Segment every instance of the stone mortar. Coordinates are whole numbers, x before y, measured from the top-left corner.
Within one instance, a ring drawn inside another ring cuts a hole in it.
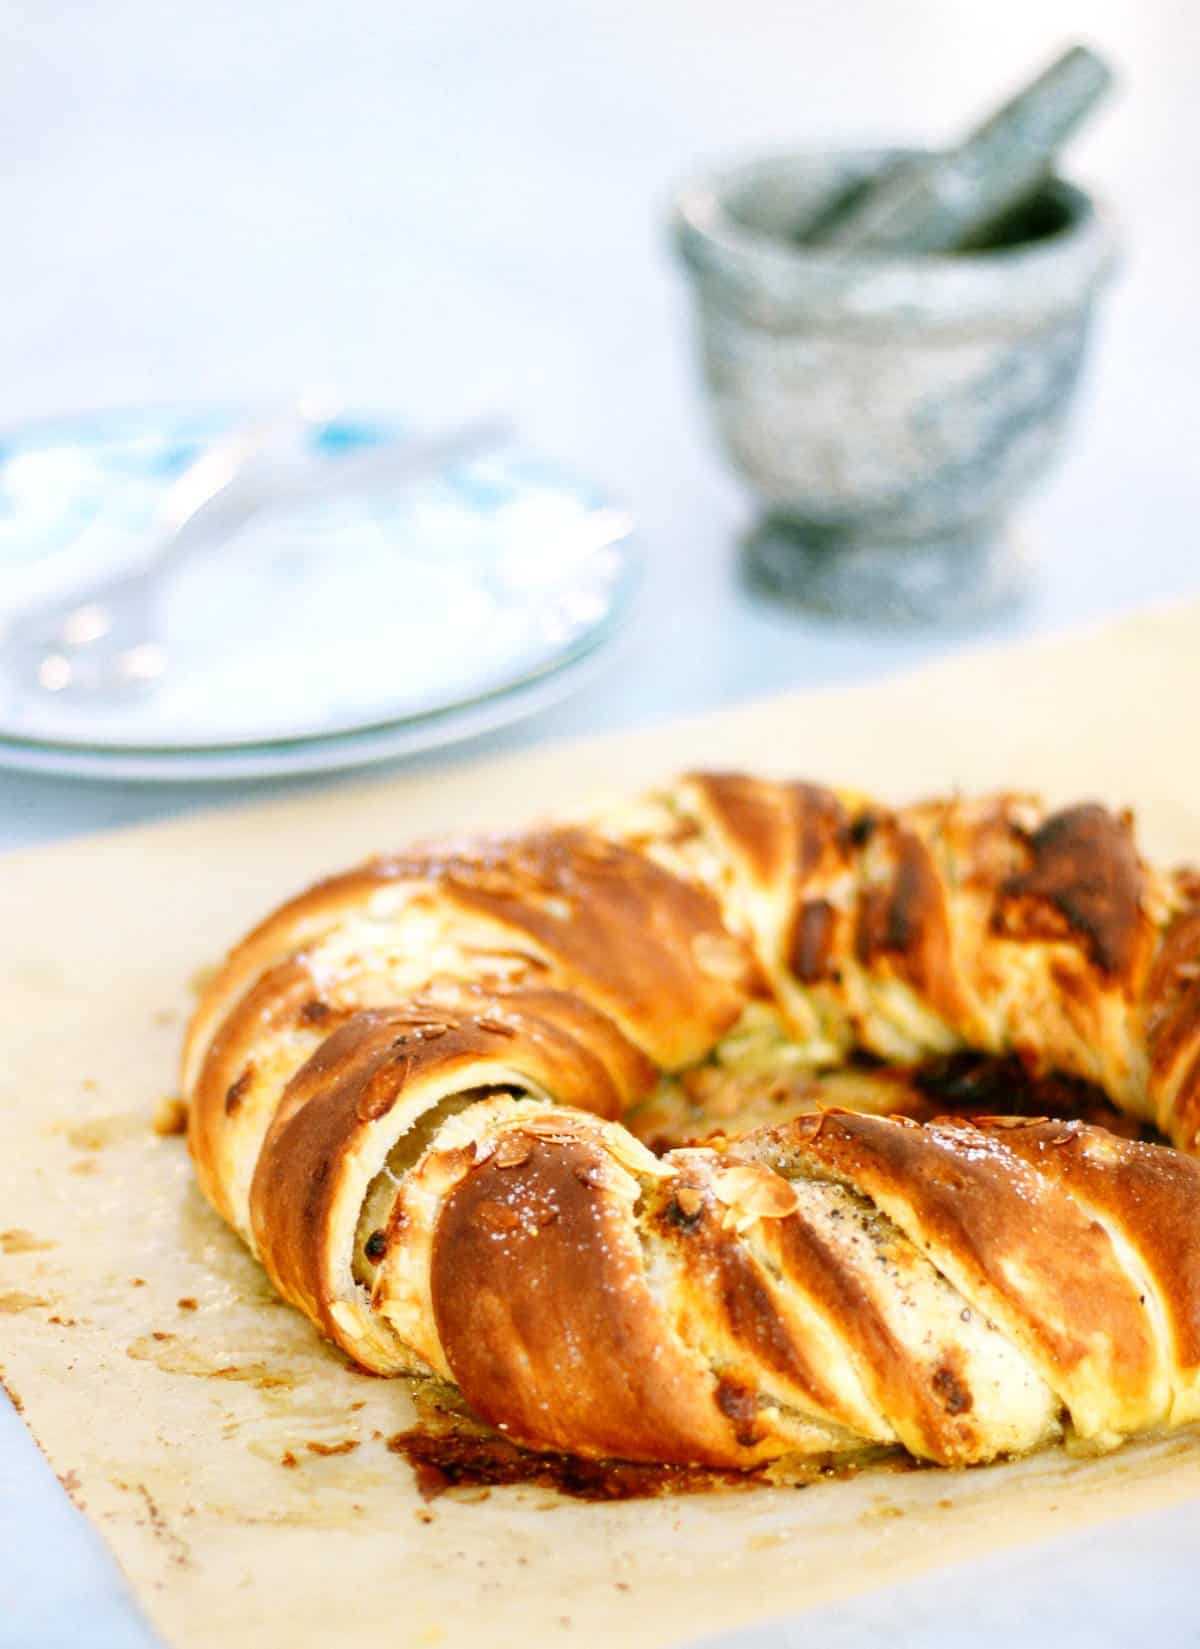
[[[882,618],[929,618],[992,602],[1006,579],[997,572],[1005,514],[1058,455],[1080,369],[1096,295],[1116,261],[1112,227],[1087,194],[1057,176],[1046,180],[1024,233],[989,249],[946,255],[854,255],[803,247],[804,228],[836,193],[860,182],[903,151],[853,151],[785,155],[744,164],[702,179],[680,192],[672,219],[676,245],[693,280],[706,378],[724,446],[769,513],[755,541],[762,573],[793,596],[830,610]]]

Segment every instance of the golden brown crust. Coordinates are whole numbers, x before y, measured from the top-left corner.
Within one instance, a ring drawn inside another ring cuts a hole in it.
[[[1166,930],[1147,984],[1145,1021],[1152,1083],[1159,1095],[1158,1118],[1161,1127],[1180,1144],[1192,1149],[1200,1138],[1200,910],[1192,906],[1179,914]]]
[[[815,1119],[799,1118],[791,1127],[803,1160],[866,1193],[968,1298],[980,1302],[1062,1396],[1077,1417],[1089,1413],[1098,1398],[1104,1413],[1125,1402],[1132,1412],[1122,1431],[1158,1422],[1166,1404],[1153,1393],[1162,1357],[1134,1280],[1128,1275],[1102,1226],[1081,1210],[1060,1178],[1036,1172],[1008,1145],[1006,1132],[961,1122],[951,1128],[829,1112]]]
[[[616,1032],[576,998],[565,993],[535,992],[495,999],[473,992],[461,1009],[417,1003],[399,1009],[360,1013],[322,1043],[285,1089],[261,1150],[250,1195],[250,1210],[258,1253],[276,1286],[333,1338],[342,1340],[342,1326],[334,1309],[341,1296],[330,1240],[337,1196],[367,1133],[387,1118],[404,1095],[420,1106],[423,1089],[434,1083],[432,1103],[461,1084],[469,1088],[527,1084],[573,1107],[616,1117],[644,1092],[653,1078],[652,1068],[628,1047],[620,1067],[614,1057]],[[600,1030],[601,1055],[588,1045]]]
[[[815,874],[835,868],[844,862],[851,846],[845,809],[834,791],[806,783],[777,784],[734,773],[692,773],[683,782],[693,790],[709,823],[742,861],[746,871],[761,887],[770,888],[787,881],[801,890]]]
[[[714,1332],[734,1350],[742,1352],[741,1373],[743,1387],[754,1389],[750,1369],[760,1368],[800,1400],[839,1418],[840,1397],[803,1341],[792,1332],[778,1294],[769,1275],[725,1219],[725,1207],[712,1193],[707,1175],[686,1165],[666,1190],[659,1191],[642,1224],[670,1254],[684,1289],[702,1297],[715,1318]]]
[[[197,1066],[222,1019],[253,984],[267,974],[270,969],[298,953],[312,938],[335,925],[344,914],[362,906],[386,879],[386,871],[374,862],[322,880],[265,917],[230,953],[221,967],[203,988],[186,1035],[183,1060],[184,1084],[190,1088],[196,1077]]]
[[[476,1412],[519,1441],[604,1456],[678,1464],[748,1465],[754,1455],[737,1440],[736,1425],[717,1403],[717,1380],[696,1367],[677,1344],[645,1280],[641,1251],[624,1199],[610,1187],[614,1166],[606,1153],[579,1140],[552,1141],[521,1134],[529,1154],[507,1167],[494,1155],[459,1184],[441,1211],[433,1253],[432,1286],[438,1328],[453,1375]]]
[[[190,1144],[199,1179],[207,1195],[226,1219],[236,1220],[236,1212],[230,1201],[226,1161],[230,1133],[244,1126],[250,1113],[264,1105],[273,1107],[274,1095],[264,1095],[259,1084],[261,1073],[254,1058],[264,1033],[297,1017],[312,998],[315,985],[301,958],[290,958],[266,971],[221,1023],[205,1053],[190,1098]]]
[[[1098,969],[1109,978],[1132,984],[1153,934],[1141,907],[1143,877],[1133,840],[1132,822],[1128,815],[1115,816],[1093,803],[1055,813],[1024,839],[1030,861],[1024,869],[1006,879],[999,889],[994,920],[996,932],[1023,939],[1070,938],[1081,946]]]
[[[889,973],[907,982],[940,1017],[951,1020],[964,1013],[964,1004],[953,963],[953,949],[946,893],[931,853],[918,834],[891,818],[873,827],[869,853],[880,855],[886,868],[881,880],[868,882],[860,896],[854,944],[856,958],[865,969]]]
[[[977,1119],[975,1126],[983,1131],[1001,1130],[1005,1147],[1104,1219],[1140,1257],[1143,1275],[1160,1297],[1171,1339],[1170,1361],[1182,1382],[1190,1385],[1200,1373],[1200,1227],[1195,1219],[1200,1202],[1200,1162],[1161,1147],[1123,1140],[1118,1148],[1109,1134],[1077,1123],[1028,1118],[1022,1121]]]
[[[781,1222],[767,1234],[773,1259],[788,1282],[819,1303],[831,1320],[836,1321],[871,1401],[913,1453],[948,1464],[967,1462],[976,1457],[976,1436],[971,1411],[974,1405],[964,1380],[954,1374],[960,1359],[955,1349],[937,1349],[933,1358],[921,1357],[895,1333],[866,1275],[851,1256],[831,1245],[814,1225],[799,1213]],[[885,1255],[885,1263],[896,1261],[894,1248]]]
[[[960,1118],[928,1123],[830,1110],[736,1138],[736,1107],[711,1145],[653,1158],[619,1122],[658,1089],[657,1115],[677,1096],[804,1089],[855,1048],[906,1063],[971,1047],[1085,1080],[1189,1149],[1200,1135],[1200,881],[1143,864],[1128,819],[1090,803],[1048,815],[1022,795],[931,801],[895,811],[814,785],[695,773],[623,816],[399,853],[321,883],[259,924],[204,990],[184,1051],[190,1140],[202,1188],[255,1248],[278,1288],[356,1360],[381,1373],[414,1367],[455,1379],[477,1412],[530,1446],[669,1463],[745,1467],[788,1452],[830,1457],[890,1444],[949,1465],[1035,1448],[1069,1425],[1097,1442],[1200,1413],[1200,1162],[1075,1124]]]
[[[721,1201],[708,1193],[695,1211],[680,1205],[679,1190],[704,1181],[693,1169],[660,1195],[659,1210],[651,1225],[671,1246],[684,1281],[703,1296],[728,1347],[744,1353],[736,1367],[741,1389],[753,1392],[765,1377],[773,1391],[853,1434],[877,1441],[901,1435],[921,1456],[949,1463],[975,1458],[976,1438],[963,1383],[949,1384],[958,1349],[939,1347],[932,1362],[894,1332],[867,1273],[849,1245],[834,1243],[799,1199],[783,1217],[762,1221],[753,1249],[724,1217]],[[798,1322],[794,1306],[797,1297],[806,1301],[836,1326],[853,1373],[834,1378],[827,1346],[816,1355],[811,1325]],[[885,1263],[897,1269],[911,1257],[877,1231],[873,1239],[887,1248]],[[743,1435],[747,1444],[762,1440],[751,1422]]]
[[[801,902],[796,908],[790,935],[785,944],[785,959],[790,970],[800,984],[811,985],[829,979],[836,979],[835,944],[838,918],[836,909],[826,898]]]
[[[671,1070],[703,1056],[737,1016],[754,977],[751,953],[724,925],[720,905],[710,893],[670,873],[646,856],[580,829],[561,829],[497,839],[391,862],[396,875],[432,879],[452,906],[484,916],[512,930],[515,944],[528,943],[560,980],[606,1014],[661,1067]]]

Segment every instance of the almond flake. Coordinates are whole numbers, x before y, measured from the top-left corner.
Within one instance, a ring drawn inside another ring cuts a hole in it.
[[[480,1204],[477,1210],[478,1221],[489,1231],[500,1234],[516,1229],[520,1223],[519,1215],[511,1208],[499,1203],[488,1201]]]
[[[690,1220],[695,1218],[699,1213],[703,1205],[703,1194],[697,1187],[685,1186],[676,1190],[674,1198],[676,1205],[683,1216]]]
[[[507,1022],[491,1016],[477,1016],[475,1022],[479,1029],[492,1034],[508,1038],[516,1037],[517,1033],[517,1028]]]
[[[661,1178],[667,1173],[658,1159],[634,1136],[619,1123],[596,1128],[600,1136],[598,1142],[617,1164],[634,1176]]]
[[[794,1186],[768,1168],[758,1165],[747,1164],[728,1167],[714,1175],[713,1188],[718,1199],[726,1205],[754,1218],[783,1218],[795,1212],[799,1202]]]
[[[497,1146],[494,1155],[494,1161],[497,1168],[505,1169],[519,1166],[529,1160],[532,1153],[532,1146],[529,1140],[521,1134],[514,1133],[504,1137]]]
[[[430,1025],[420,1024],[402,1033],[393,1041],[392,1046],[398,1050],[406,1047],[411,1049],[413,1044],[435,1041],[445,1035],[452,1027],[445,1025]]]
[[[356,1115],[360,1121],[366,1123],[376,1120],[389,1112],[397,1100],[409,1073],[409,1061],[402,1056],[398,1060],[375,1071],[366,1084],[356,1104]]]
[[[524,1131],[532,1136],[552,1140],[563,1143],[573,1140],[576,1136],[567,1118],[560,1114],[553,1116],[537,1116],[522,1124]]]

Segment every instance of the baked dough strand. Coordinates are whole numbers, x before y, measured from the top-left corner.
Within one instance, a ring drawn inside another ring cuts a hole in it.
[[[1200,1419],[1200,1163],[1189,1158],[1200,1128],[1200,879],[1143,863],[1128,819],[1090,803],[1051,814],[1023,795],[943,800],[891,811],[851,793],[727,774],[694,774],[656,793],[519,835],[420,847],[323,882],[270,916],[228,958],[201,998],[183,1056],[191,1149],[205,1194],[258,1254],[279,1290],[364,1367],[451,1379],[481,1416],[526,1446],[637,1460],[747,1468],[786,1455],[835,1460],[899,1445],[921,1459],[957,1466],[1024,1452],[1067,1434],[1099,1448],[1142,1430]],[[1136,1144],[1082,1123],[994,1118],[925,1122],[832,1109],[770,1127],[655,1156],[624,1123],[687,1083],[750,1090],[777,1076],[835,1068],[857,1052],[908,1063],[970,1048],[1091,1081],[1128,1115],[1153,1123],[1182,1149]]]

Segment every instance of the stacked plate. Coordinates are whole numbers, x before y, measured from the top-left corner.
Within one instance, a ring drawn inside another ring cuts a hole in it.
[[[161,624],[171,668],[154,688],[113,703],[68,702],[0,674],[0,766],[102,779],[217,780],[352,767],[453,743],[531,714],[576,689],[625,616],[637,578],[637,557],[624,516],[593,491],[511,444],[388,490],[327,498],[298,510],[263,510],[235,532],[181,562],[162,591]],[[17,634],[22,610],[139,563],[146,553],[166,488],[237,420],[215,411],[155,411],[105,415],[41,425],[0,438],[0,625]],[[306,440],[313,463],[330,463],[397,434],[385,422],[343,417],[310,427]]]

